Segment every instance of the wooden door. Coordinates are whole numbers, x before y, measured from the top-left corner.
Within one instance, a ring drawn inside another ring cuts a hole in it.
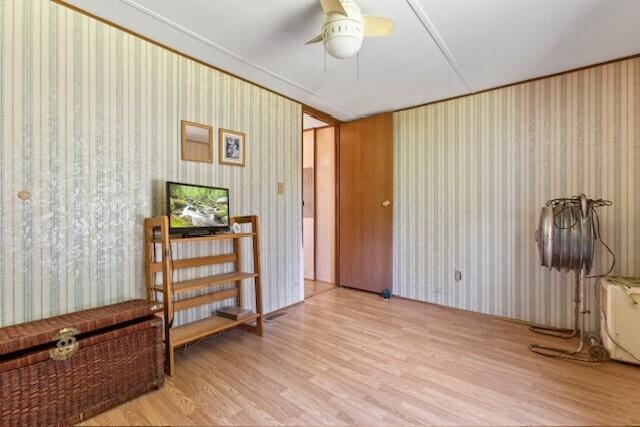
[[[392,279],[393,144],[392,113],[386,113],[362,120],[346,123],[340,126],[339,161],[339,285],[376,292],[391,288]]]

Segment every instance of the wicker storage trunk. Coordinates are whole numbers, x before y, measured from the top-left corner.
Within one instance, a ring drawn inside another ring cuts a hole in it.
[[[0,329],[0,426],[23,426],[68,425],[81,421],[162,385],[164,380],[163,364],[164,360],[161,319],[154,315],[150,302],[136,300]]]

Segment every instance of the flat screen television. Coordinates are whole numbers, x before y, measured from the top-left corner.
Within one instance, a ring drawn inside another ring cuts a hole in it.
[[[169,218],[170,234],[195,235],[211,234],[229,230],[229,189],[170,182],[166,182],[167,214]]]

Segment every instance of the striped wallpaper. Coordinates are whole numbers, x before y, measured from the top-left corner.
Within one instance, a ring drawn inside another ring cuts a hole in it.
[[[47,0],[0,0],[0,322],[2,326],[143,296],[142,227],[143,217],[164,212],[164,182],[168,180],[231,188],[231,214],[259,214],[261,219],[261,245],[265,311],[269,311],[300,301],[300,266],[298,262],[301,238],[300,195],[301,176],[300,163],[301,105],[199,64]],[[218,127],[246,132],[247,154],[246,167],[220,166],[216,149],[213,164],[180,161],[180,119],[213,125],[216,145]],[[206,247],[194,245],[190,248],[175,248],[175,256],[188,256],[208,251]],[[211,306],[183,313],[178,320],[208,315]],[[18,200],[17,192],[24,189],[32,193],[29,201]],[[285,183],[285,195],[276,195],[277,182]]]
[[[405,111],[394,114],[395,207],[394,214],[394,292],[403,297],[549,325],[569,326],[573,277],[540,268],[534,237],[540,208],[548,199],[584,193],[593,198],[600,197],[613,200],[614,206],[600,210],[603,236],[617,255],[616,273],[640,275],[640,89],[640,59],[636,58]],[[601,255],[593,272],[606,270],[609,259]],[[589,300],[592,313],[590,326],[594,328],[593,280]],[[454,281],[455,270],[462,271],[462,282]]]

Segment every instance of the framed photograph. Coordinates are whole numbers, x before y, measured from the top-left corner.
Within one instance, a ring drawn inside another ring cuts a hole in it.
[[[181,120],[181,142],[182,160],[213,163],[213,130],[212,126]]]
[[[220,164],[239,166],[245,166],[245,134],[243,133],[220,128],[219,133],[219,160]]]

